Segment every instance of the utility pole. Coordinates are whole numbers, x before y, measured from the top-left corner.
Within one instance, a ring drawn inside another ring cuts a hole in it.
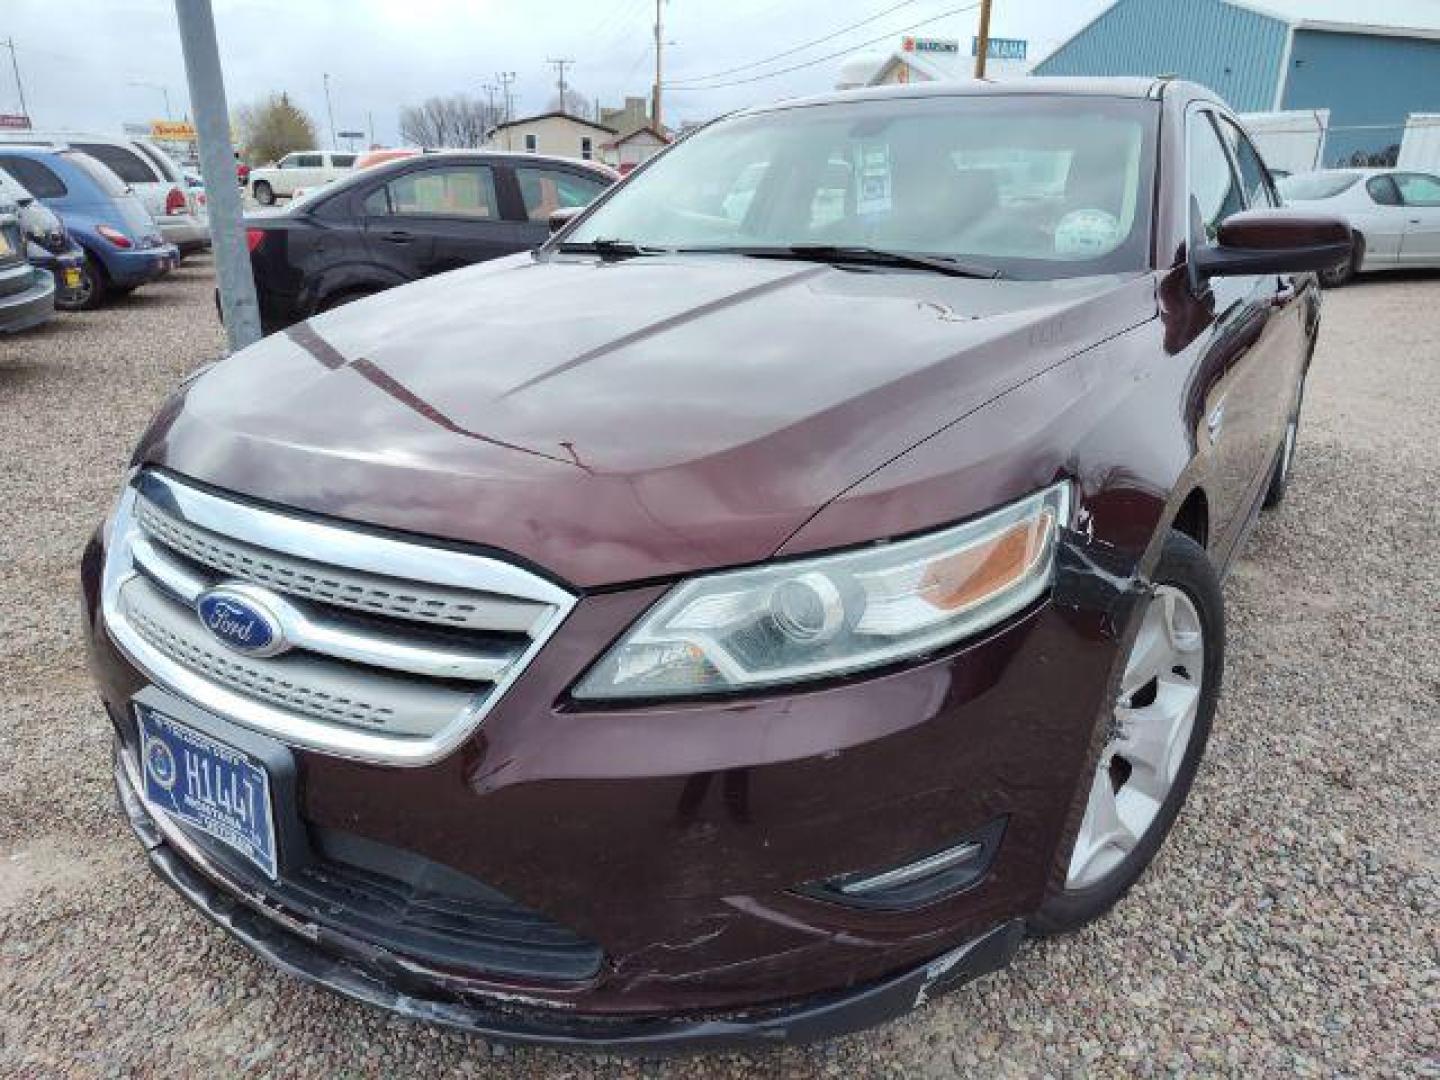
[[[547,59],[546,62],[556,67],[558,75],[559,94],[561,103],[560,110],[563,114],[568,112],[566,94],[565,67],[574,65],[575,61],[571,59]]]
[[[327,73],[323,73],[323,80],[324,90],[327,108],[327,114],[329,126],[331,146],[332,150],[338,149],[336,138],[330,91],[330,77]]]
[[[7,38],[4,43],[11,53],[12,67],[19,97],[21,114],[29,118],[23,87],[16,56],[16,48],[12,38]],[[33,119],[31,125],[33,129]]]
[[[663,133],[662,110],[662,52],[663,48],[662,11],[663,0],[656,0],[655,7],[654,37],[655,43],[655,74],[652,107],[652,124],[656,131]]]
[[[991,0],[981,0],[978,33],[976,41],[974,73],[974,79],[985,79],[986,64],[989,44],[989,33],[991,10]]]
[[[510,88],[516,76],[514,71],[496,73],[496,79],[500,86],[504,108],[504,118],[502,122],[508,124],[512,118],[512,101]],[[512,149],[511,140],[512,136],[508,127],[505,133],[505,150]]]
[[[373,111],[367,109],[367,121],[368,143],[372,148],[375,144],[373,117]]]
[[[236,351],[261,339],[261,331],[250,258],[242,226],[240,190],[236,183],[235,151],[230,141],[230,122],[210,0],[174,0],[198,142],[202,174],[207,192],[210,225],[222,316],[231,350]]]

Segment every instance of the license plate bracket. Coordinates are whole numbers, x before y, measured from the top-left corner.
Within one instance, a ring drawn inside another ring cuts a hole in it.
[[[196,839],[221,863],[257,869],[271,880],[278,880],[283,869],[309,860],[309,850],[297,812],[294,757],[287,746],[222,719],[154,686],[145,688],[132,699],[141,792],[146,805]]]

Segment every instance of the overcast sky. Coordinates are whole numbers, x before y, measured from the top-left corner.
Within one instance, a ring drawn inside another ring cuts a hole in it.
[[[327,127],[322,75],[329,73],[336,129],[365,129],[370,114],[381,143],[397,142],[398,109],[434,94],[477,93],[501,71],[513,71],[517,115],[545,109],[555,92],[555,73],[547,58],[574,59],[566,79],[589,97],[617,105],[625,94],[647,94],[652,81],[654,0],[234,0],[214,0],[219,40],[230,106],[282,89],[310,113],[323,137]],[[846,52],[877,52],[906,33],[960,39],[967,53],[977,17],[959,0],[672,0],[664,6],[666,78],[680,81],[745,68],[695,86],[750,79],[737,85],[667,91],[666,122],[706,118],[738,106],[830,89]],[[13,37],[29,110],[38,127],[118,131],[125,121],[143,122],[164,116],[164,86],[176,119],[188,111],[186,83],[172,0],[0,0],[0,36]],[[1108,0],[995,0],[992,35],[1028,39],[1032,58],[1042,56],[1106,6]],[[19,100],[7,55],[0,50],[0,112],[19,112]],[[800,64],[799,70],[756,79]]]

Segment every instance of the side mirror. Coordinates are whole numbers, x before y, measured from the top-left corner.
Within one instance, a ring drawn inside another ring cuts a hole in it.
[[[1289,209],[1264,209],[1235,213],[1221,222],[1214,244],[1195,244],[1190,258],[1197,283],[1211,277],[1294,273],[1326,270],[1346,262],[1352,256],[1353,236],[1350,225],[1343,218]]]
[[[563,229],[583,211],[585,207],[576,206],[559,208],[551,212],[548,218],[549,233],[553,235]]]

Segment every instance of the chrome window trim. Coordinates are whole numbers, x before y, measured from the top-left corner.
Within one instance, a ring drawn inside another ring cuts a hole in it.
[[[568,617],[578,597],[523,569],[486,556],[384,537],[228,501],[151,471],[123,491],[110,525],[101,590],[101,612],[108,634],[119,650],[154,682],[205,709],[296,747],[374,764],[420,767],[442,759],[468,739]],[[283,553],[327,562],[361,572],[531,600],[551,605],[553,612],[498,680],[478,694],[473,704],[435,734],[426,737],[385,735],[297,716],[241,696],[189,670],[151,646],[119,612],[119,591],[138,571],[130,553],[135,540],[143,538],[134,511],[138,490],[168,511],[198,526]]]

